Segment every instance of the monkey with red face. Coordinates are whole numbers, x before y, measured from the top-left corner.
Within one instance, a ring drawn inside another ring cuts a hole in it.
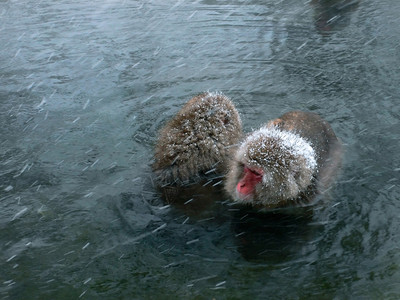
[[[235,158],[231,163],[225,186],[226,191],[232,196],[237,203],[249,204],[255,207],[270,209],[302,205],[310,203],[315,197],[328,189],[340,165],[341,159],[341,145],[330,125],[316,114],[298,111],[289,112],[274,120],[247,136],[237,151]]]

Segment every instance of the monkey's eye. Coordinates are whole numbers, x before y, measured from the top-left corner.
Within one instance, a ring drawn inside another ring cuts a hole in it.
[[[257,169],[251,169],[246,166],[244,168],[245,172],[250,172],[256,176],[257,177],[261,177],[263,176],[263,172],[260,168],[259,170]]]
[[[262,174],[261,173],[254,170],[251,170],[252,173],[257,176],[262,176]]]

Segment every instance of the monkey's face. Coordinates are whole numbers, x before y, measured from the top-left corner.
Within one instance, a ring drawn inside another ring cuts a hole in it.
[[[228,177],[227,189],[231,189],[231,194],[237,202],[270,208],[276,207],[285,206],[293,200],[310,185],[315,167],[314,152],[310,146],[293,134],[283,133],[273,128],[263,128],[249,136],[237,151],[233,169],[228,176],[236,178],[233,183]],[[309,154],[304,150],[307,146],[310,152]],[[310,158],[313,159],[310,164]]]
[[[263,180],[264,172],[262,169],[254,167],[252,168],[242,164],[238,167],[242,169],[238,182],[236,186],[236,195],[238,199],[245,201],[254,201],[256,189],[257,186],[260,185]]]
[[[312,176],[312,172],[306,167],[301,158],[297,158],[289,168],[282,170],[270,169],[252,165],[247,165],[242,162],[238,164],[238,174],[235,193],[235,200],[241,203],[270,208],[278,207],[285,205],[298,196],[300,192],[306,188],[311,182]]]

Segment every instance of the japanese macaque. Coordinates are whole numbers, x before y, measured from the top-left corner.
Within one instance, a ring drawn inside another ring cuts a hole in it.
[[[231,164],[225,185],[225,189],[234,199],[237,203],[250,204],[254,207],[270,209],[303,205],[310,203],[314,197],[328,189],[340,165],[341,159],[341,144],[329,124],[314,113],[294,111],[285,114],[250,134],[239,147],[235,157]]]
[[[162,186],[174,185],[181,186],[204,179],[209,174],[226,174],[227,166],[233,155],[234,148],[238,143],[242,133],[240,116],[229,98],[220,93],[211,93],[207,92],[194,97],[186,103],[173,119],[169,121],[161,131],[155,149],[155,160],[153,167],[158,183]]]

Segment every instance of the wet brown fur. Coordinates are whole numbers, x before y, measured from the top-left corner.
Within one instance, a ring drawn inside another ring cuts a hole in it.
[[[235,145],[238,143],[242,133],[240,117],[232,102],[226,96],[216,93],[204,93],[194,97],[186,103],[180,111],[161,129],[155,149],[155,161],[152,167],[156,175],[158,183],[165,186],[170,185],[184,185],[190,182],[194,182],[210,171],[222,174],[226,173],[226,167],[231,159]]]
[[[273,144],[273,140],[269,142],[260,143],[264,148],[254,145],[250,146],[259,150],[254,155],[257,157],[252,157],[247,153],[238,155],[244,155],[248,158],[250,157],[252,162],[257,162],[252,167],[258,167],[267,172],[270,168],[264,164],[268,161],[272,163],[277,171],[271,176],[275,185],[269,188],[264,186],[262,182],[257,185],[252,199],[248,204],[269,208],[295,206],[301,204],[310,203],[317,195],[326,191],[330,186],[341,164],[341,144],[329,124],[316,114],[308,112],[297,111],[294,111],[283,114],[280,118],[270,121],[267,125],[269,127],[275,127],[283,131],[287,131],[295,133],[310,143],[314,150],[317,166],[310,181],[310,173],[307,174],[304,162],[300,161],[303,157],[294,157],[287,153],[282,153],[282,149]],[[243,176],[243,168],[245,159],[237,158],[232,161],[225,185],[226,191],[235,198],[236,186],[239,181]],[[279,190],[287,188],[290,184],[287,181],[290,173],[297,174],[295,179],[300,189],[281,194]],[[291,167],[293,172],[287,172]],[[289,197],[286,195],[293,195]]]

